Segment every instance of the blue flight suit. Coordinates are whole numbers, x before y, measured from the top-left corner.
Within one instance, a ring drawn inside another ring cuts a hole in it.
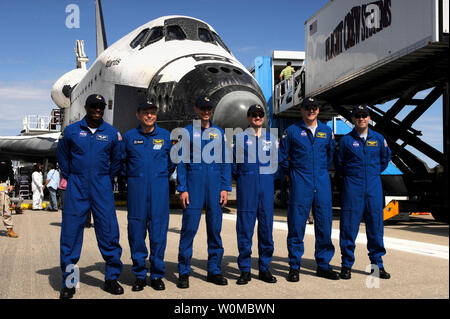
[[[250,134],[248,131],[236,135],[233,150],[234,161],[232,165],[232,172],[236,179],[237,211],[237,221],[236,225],[238,248],[239,252],[238,261],[238,265],[241,272],[250,272],[251,266],[252,240],[256,219],[258,219],[258,240],[259,272],[265,272],[270,271],[270,264],[274,249],[274,245],[272,233],[273,229],[274,194],[274,174],[276,173],[278,165],[278,140],[268,131],[264,131],[260,137],[255,136],[253,130]],[[266,158],[261,159],[259,154],[263,154]],[[276,166],[271,168],[271,164]],[[267,162],[268,159],[273,162]]]
[[[63,176],[67,181],[65,201],[62,217],[62,221],[60,241],[60,258],[62,273],[63,287],[66,287],[66,278],[72,273],[66,271],[66,267],[77,263],[80,257],[82,245],[84,227],[89,211],[92,210],[95,226],[95,231],[100,251],[106,263],[105,270],[105,280],[114,280],[118,278],[121,272],[122,266],[120,259],[122,250],[119,241],[119,230],[116,213],[112,182],[113,178],[119,174],[121,165],[120,134],[114,127],[103,121],[93,135],[89,129],[85,117],[83,119],[66,127],[58,143],[57,152],[58,162]]]
[[[371,263],[383,269],[382,256],[386,253],[383,242],[384,227],[383,222],[383,193],[380,175],[387,167],[389,163],[391,152],[383,136],[369,128],[366,142],[361,138],[355,130],[342,137],[335,161],[336,170],[343,178],[342,200],[340,224],[340,243],[342,258],[342,267],[351,268],[354,262],[355,240],[359,230],[359,226],[363,218],[366,224],[367,246]]]
[[[220,202],[220,191],[231,191],[231,164],[225,162],[225,138],[224,131],[210,122],[210,128],[205,129],[198,126],[195,130],[192,124],[185,127],[190,138],[188,144],[186,140],[184,142],[189,145],[189,157],[180,161],[177,166],[177,189],[180,193],[187,191],[189,195],[189,205],[183,210],[182,225],[179,247],[178,264],[179,275],[189,274],[191,269],[190,263],[194,238],[198,229],[203,207],[206,209],[206,215],[208,254],[208,275],[221,274],[221,264],[224,251],[220,234],[222,225],[222,210]],[[219,145],[222,154],[207,151],[213,145]],[[206,148],[205,154],[214,154],[216,158],[205,162],[205,156],[201,155]]]
[[[141,126],[127,131],[123,136],[124,173],[127,178],[128,206],[128,236],[133,264],[132,270],[137,278],[145,279],[147,275],[146,260],[148,253],[147,247],[145,242],[147,230],[149,234],[150,244],[150,279],[164,278],[165,272],[164,254],[166,247],[169,218],[169,178],[175,169],[175,165],[170,159],[170,151],[172,144],[169,131],[155,125],[153,132],[149,133],[144,133]]]
[[[334,247],[331,240],[332,220],[332,200],[330,180],[328,170],[332,164],[335,147],[334,135],[329,127],[319,121],[314,135],[302,120],[288,127],[282,137],[280,145],[280,167],[289,173],[288,231],[287,242],[290,268],[299,269],[304,251],[304,244],[303,240],[307,221],[311,207],[314,218],[315,240],[315,259],[318,267],[324,270],[328,270],[330,261],[334,254]]]

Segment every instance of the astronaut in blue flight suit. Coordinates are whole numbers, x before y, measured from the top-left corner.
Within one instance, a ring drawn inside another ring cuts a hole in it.
[[[222,274],[221,265],[224,251],[220,234],[222,225],[222,208],[226,205],[228,197],[227,191],[231,191],[231,164],[225,162],[225,138],[224,131],[211,122],[213,111],[214,103],[209,96],[200,96],[196,101],[194,108],[198,120],[183,129],[187,136],[181,140],[189,151],[188,157],[180,160],[177,166],[177,189],[180,193],[180,198],[183,209],[182,225],[179,246],[178,263],[179,279],[177,287],[182,289],[189,288],[190,261],[192,257],[193,243],[199,224],[203,207],[206,211],[207,238],[208,246],[207,281],[219,285],[227,285],[227,281]],[[221,147],[221,152],[216,149]]]
[[[334,247],[331,240],[332,220],[332,205],[331,186],[328,171],[332,163],[335,146],[334,135],[329,127],[317,120],[319,112],[319,103],[313,98],[306,98],[302,103],[301,110],[302,120],[288,127],[282,137],[280,145],[280,153],[279,160],[281,168],[289,172],[288,234],[287,241],[290,269],[287,277],[288,281],[295,282],[299,281],[299,269],[301,265],[301,259],[304,252],[304,237],[307,219],[311,208],[314,218],[314,227],[316,240],[315,247],[315,258],[317,266],[316,274],[320,277],[335,280],[339,279],[339,274],[333,270],[329,264],[334,254]]]
[[[356,239],[362,219],[364,219],[366,225],[367,245],[371,264],[377,266],[379,278],[390,279],[390,274],[384,269],[382,257],[386,253],[383,242],[383,193],[380,175],[387,167],[390,160],[391,152],[383,136],[369,128],[370,114],[366,106],[356,106],[352,112],[352,120],[355,126],[353,130],[341,139],[338,152],[336,153],[335,164],[337,173],[343,177],[342,201],[340,223],[340,243],[342,259],[341,279],[351,279],[351,269],[355,260],[354,252]]]
[[[157,290],[164,290],[165,286],[162,280],[165,274],[164,254],[166,247],[169,218],[169,178],[175,169],[175,165],[170,158],[170,152],[172,145],[169,132],[156,124],[157,116],[157,105],[147,101],[138,106],[136,116],[141,124],[137,127],[128,131],[123,135],[122,154],[124,159],[123,172],[127,178],[128,202],[128,236],[133,264],[132,269],[136,279],[131,291],[142,291],[146,285],[147,270],[146,263],[148,252],[146,245],[146,234],[148,229],[150,244],[150,273],[151,287]]]
[[[276,283],[276,278],[270,273],[270,264],[274,249],[274,245],[272,233],[273,229],[274,189],[274,178],[278,165],[278,141],[269,131],[262,128],[264,123],[264,109],[261,105],[255,104],[250,106],[247,112],[247,119],[250,125],[248,129],[235,137],[233,145],[233,157],[232,172],[236,179],[237,211],[237,217],[236,228],[239,254],[238,259],[238,264],[241,274],[236,283],[240,285],[247,284],[251,279],[251,264],[252,240],[256,219],[258,220],[259,279],[269,283]]]
[[[106,263],[105,270],[105,283],[103,289],[112,294],[123,294],[123,289],[117,281],[122,269],[122,264],[120,260],[122,250],[119,241],[119,230],[116,213],[112,183],[113,177],[119,174],[121,163],[120,143],[121,137],[119,132],[114,127],[102,120],[106,103],[102,95],[92,94],[86,100],[85,107],[86,115],[83,119],[66,127],[59,140],[57,150],[58,162],[63,176],[67,181],[65,203],[62,215],[62,221],[60,241],[60,257],[63,287],[59,298],[64,299],[72,298],[77,284],[74,267],[79,260],[82,246],[84,227],[89,210],[92,210],[95,226],[95,231],[100,251]]]

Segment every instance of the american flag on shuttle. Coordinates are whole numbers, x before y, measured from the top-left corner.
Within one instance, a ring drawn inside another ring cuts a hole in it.
[[[311,36],[317,32],[317,20],[314,21],[314,22],[310,24],[309,28],[310,36]]]

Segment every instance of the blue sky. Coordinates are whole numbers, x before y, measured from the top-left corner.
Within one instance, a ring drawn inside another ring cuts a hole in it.
[[[74,47],[77,39],[85,40],[85,51],[89,58],[88,67],[95,61],[95,0],[15,0],[13,1],[0,1],[0,26],[2,43],[0,47],[0,135],[16,135],[20,132],[23,118],[27,115],[48,115],[55,106],[50,97],[51,87],[58,78],[75,67]],[[167,1],[145,0],[102,0],[108,44],[110,45],[142,24],[161,16],[175,14],[192,16],[205,21],[213,26],[236,57],[246,66],[250,66],[256,56],[270,56],[273,50],[305,50],[304,22],[326,4],[328,0],[206,0],[173,0]],[[414,128],[423,131],[424,140],[442,151],[442,112],[440,103],[435,103]],[[71,4],[76,4],[80,10],[80,28],[66,28],[66,7]]]

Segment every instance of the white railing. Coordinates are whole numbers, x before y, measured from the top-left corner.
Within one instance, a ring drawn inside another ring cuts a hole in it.
[[[300,104],[303,99],[304,95],[304,73],[305,67],[303,66],[294,73],[291,77],[287,79],[282,81],[275,86],[274,91],[274,102],[273,106],[274,114],[278,114]]]
[[[23,120],[23,133],[27,133],[40,132],[44,133],[46,132],[50,133],[57,132],[61,132],[61,121],[59,113],[59,110],[53,110],[50,116],[38,115],[30,115],[26,116]]]

